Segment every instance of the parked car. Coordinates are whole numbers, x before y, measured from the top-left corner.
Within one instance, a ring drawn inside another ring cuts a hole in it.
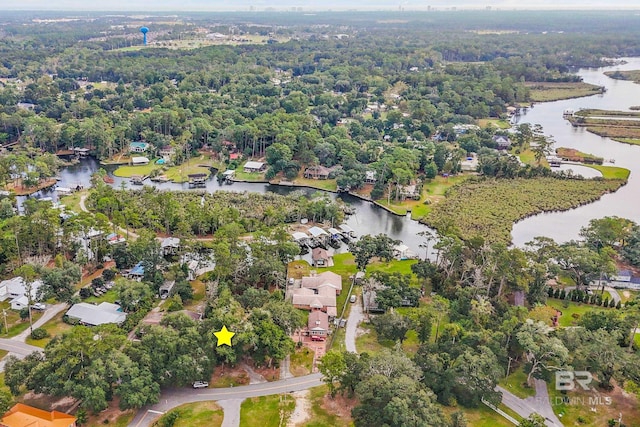
[[[208,382],[204,381],[195,381],[192,385],[194,389],[203,388],[207,388],[209,384]]]
[[[354,293],[354,295],[351,295],[350,299],[350,303],[355,303],[356,301],[357,297]]]
[[[43,303],[38,303],[40,302],[33,304],[31,307],[32,309],[42,311],[46,309],[46,305]]]
[[[325,341],[325,337],[316,335],[312,335],[311,338],[312,341]]]

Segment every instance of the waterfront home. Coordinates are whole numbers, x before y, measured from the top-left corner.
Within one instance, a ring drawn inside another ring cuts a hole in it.
[[[244,172],[252,173],[256,173],[264,171],[266,168],[266,166],[264,162],[252,161],[248,161],[244,166],[243,171],[244,169]]]
[[[331,171],[326,167],[319,165],[315,165],[317,166],[312,166],[307,168],[304,173],[304,177],[308,179],[317,179],[324,180],[328,179]]]
[[[365,183],[371,184],[375,184],[377,181],[377,172],[373,170],[370,170],[365,172]]]
[[[319,227],[315,226],[313,226],[308,230],[311,235],[314,242],[318,245],[323,245],[327,243],[327,239],[329,235],[326,231]]]
[[[129,145],[129,152],[132,153],[142,153],[146,152],[149,148],[149,143],[137,141],[139,142],[131,142]]]
[[[495,135],[492,139],[495,144],[496,144],[496,148],[499,150],[506,150],[510,148],[511,144],[511,143],[510,139],[506,136],[499,135]]]
[[[159,153],[163,158],[166,162],[170,161],[172,156],[176,153],[174,147],[170,146],[165,146],[160,149]]]
[[[307,246],[310,242],[310,236],[303,232],[295,232],[291,234],[295,242],[299,244],[301,246]]]
[[[312,251],[312,265],[315,267],[326,267],[330,266],[331,258],[327,250],[320,248],[314,248]]]
[[[188,183],[189,187],[204,187],[206,186],[207,174],[203,173],[197,173],[193,174],[188,174]]]

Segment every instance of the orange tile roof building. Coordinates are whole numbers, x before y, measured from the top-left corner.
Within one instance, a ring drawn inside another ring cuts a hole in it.
[[[76,417],[59,411],[46,411],[23,404],[19,403],[11,408],[0,420],[0,427],[76,427]]]

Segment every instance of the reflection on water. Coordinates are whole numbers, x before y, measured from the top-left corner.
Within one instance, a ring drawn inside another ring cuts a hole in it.
[[[640,69],[640,58],[626,58],[626,64],[596,69],[581,69],[578,73],[586,82],[606,87],[607,91],[603,94],[587,97],[547,103],[537,104],[520,117],[521,123],[542,124],[545,134],[554,136],[558,146],[573,148],[607,159],[615,159],[615,165],[629,169],[631,173],[628,184],[614,193],[605,195],[598,201],[569,211],[541,214],[526,219],[514,225],[512,232],[513,244],[521,246],[536,236],[549,236],[560,242],[577,239],[580,228],[586,226],[591,219],[614,215],[640,221],[640,200],[637,196],[640,191],[640,147],[621,143],[588,132],[583,128],[575,128],[562,118],[563,111],[570,109],[576,111],[582,108],[592,108],[629,111],[629,107],[638,105],[640,97],[640,85],[631,82],[612,79],[602,74],[607,71]]]
[[[347,204],[355,208],[355,214],[348,216],[345,222],[354,229],[359,236],[367,234],[386,234],[394,239],[401,240],[417,254],[425,251],[419,247],[423,240],[416,234],[429,228],[413,220],[408,216],[396,216],[371,203],[347,194],[339,194],[321,191],[332,199],[340,198]],[[298,191],[310,196],[320,191],[315,189],[296,187],[288,187],[272,185],[265,183],[255,183],[237,182],[232,184],[220,183],[213,178],[207,181],[205,190],[212,193],[216,191],[253,192],[264,193],[269,192],[284,195],[289,194],[293,191]],[[58,186],[74,188],[79,185],[86,187],[90,186],[90,177],[100,166],[95,159],[89,158],[82,160],[79,164],[63,168],[60,172]],[[189,191],[188,183],[156,183],[147,179],[144,184],[156,187],[164,191]],[[112,185],[116,188],[137,189],[142,187],[130,184],[128,178],[113,177],[114,166],[106,168],[115,181]],[[58,193],[52,188],[34,194],[30,197],[42,198],[49,197],[54,201],[58,201]],[[18,203],[20,208],[26,197],[18,197]],[[344,245],[338,252],[346,250]],[[194,191],[203,191],[202,187]]]

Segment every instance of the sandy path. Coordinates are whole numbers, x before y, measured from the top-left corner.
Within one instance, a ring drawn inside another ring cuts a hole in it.
[[[305,422],[310,418],[311,410],[311,403],[309,399],[309,390],[303,390],[292,393],[292,395],[296,400],[296,405],[294,410],[287,424],[287,427],[294,427],[300,425]]]

